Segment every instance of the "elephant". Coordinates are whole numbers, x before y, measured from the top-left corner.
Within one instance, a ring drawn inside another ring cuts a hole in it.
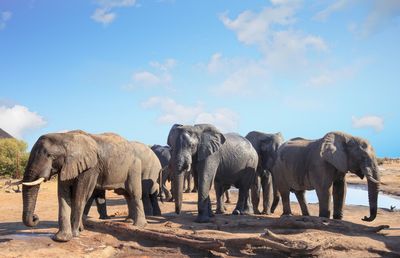
[[[170,147],[168,146],[163,146],[155,144],[151,148],[158,158],[161,164],[162,170],[162,174],[160,179],[160,183],[161,187],[160,195],[164,194],[165,198],[167,201],[171,201],[173,198],[171,192],[167,189],[166,184],[167,180],[171,182],[171,175],[169,167],[169,163],[171,156],[170,151]]]
[[[380,182],[380,176],[374,149],[367,140],[341,132],[329,132],[322,138],[315,140],[308,140],[301,138],[297,138],[286,142],[278,149],[276,162],[272,170],[274,182],[282,198],[283,208],[283,215],[291,215],[289,192],[294,191],[301,207],[302,214],[306,216],[309,214],[305,197],[305,190],[311,190],[315,189],[319,202],[319,216],[329,218],[331,214],[330,203],[333,195],[333,219],[343,219],[343,207],[345,200],[347,186],[346,185],[345,175],[349,171],[355,174],[361,178],[367,177],[370,215],[363,218],[364,221],[372,221],[376,218],[377,212],[377,201]]]
[[[163,168],[162,179],[162,190],[161,190],[163,194],[164,193],[166,201],[171,201],[174,199],[170,191],[166,188],[166,184],[167,180],[172,182],[173,180],[173,175],[171,175],[171,171],[169,167],[169,163],[171,156],[170,151],[170,147],[168,146],[163,146],[155,144],[151,148],[153,151],[157,156],[158,157]],[[184,174],[184,183],[183,185],[185,194],[186,193],[193,192],[197,192],[197,181],[193,180],[193,171],[186,171]],[[194,186],[192,190],[191,186],[191,183],[192,179],[194,183]],[[173,184],[170,185],[173,187]]]
[[[90,134],[80,130],[63,133],[53,133],[42,135],[36,142],[32,148],[23,178],[23,210],[22,219],[25,225],[31,227],[36,226],[39,222],[39,218],[34,212],[40,185],[43,181],[48,181],[53,175],[58,175],[59,229],[53,239],[57,241],[68,241],[73,237],[79,236],[79,231],[83,230],[82,217],[84,206],[95,188],[104,190],[113,189],[125,195],[127,199],[129,213],[128,217],[137,227],[144,227],[147,223],[144,212],[144,206],[142,200],[142,178],[147,186],[153,183],[149,176],[152,172],[161,170],[161,166],[155,154],[144,144],[137,142],[130,142],[118,135],[113,133],[95,134]],[[159,188],[154,184],[153,188]]]
[[[202,223],[208,222],[213,215],[211,208],[211,204],[209,194],[213,180],[217,199],[217,213],[225,213],[225,208],[223,202],[223,194],[231,185],[235,185],[239,190],[239,197],[235,208],[232,214],[241,214],[252,213],[252,209],[251,204],[248,200],[249,190],[256,177],[256,170],[258,162],[258,155],[248,140],[237,134],[222,134],[215,126],[208,124],[184,125],[174,124],[171,129],[168,136],[168,144],[171,148],[171,159],[170,163],[175,177],[174,183],[175,195],[175,210],[178,215],[181,211],[182,201],[183,177],[183,173],[193,168],[194,176],[198,182],[198,214],[195,222]]]
[[[283,137],[281,133],[270,134],[257,131],[251,131],[244,137],[249,140],[259,156],[257,170],[258,177],[255,184],[251,188],[251,198],[254,211],[255,214],[269,214],[273,213],[279,201],[279,196],[272,193],[277,190],[273,187],[271,171],[276,159],[276,154],[279,147],[284,141]],[[261,187],[263,194],[263,209],[261,213],[258,208],[261,194]]]

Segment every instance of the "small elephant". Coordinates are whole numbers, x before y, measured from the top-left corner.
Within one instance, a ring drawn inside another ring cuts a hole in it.
[[[171,182],[171,175],[169,167],[169,163],[171,156],[170,151],[170,147],[168,146],[163,146],[155,144],[151,148],[154,153],[155,153],[159,160],[163,169],[162,170],[162,175],[160,179],[161,191],[160,195],[164,194],[165,198],[165,200],[170,201],[173,199],[171,192],[167,189],[166,184],[167,180]]]
[[[282,198],[283,206],[283,215],[291,215],[289,195],[290,191],[294,191],[299,202],[303,215],[309,215],[305,195],[305,190],[311,190],[315,189],[319,200],[319,216],[329,218],[331,214],[330,203],[333,194],[333,219],[342,219],[343,215],[343,206],[345,201],[346,191],[345,175],[349,171],[358,175],[361,179],[365,176],[368,182],[368,191],[370,211],[370,216],[362,219],[366,221],[371,221],[375,219],[377,214],[377,202],[380,177],[375,153],[373,148],[366,140],[341,132],[329,132],[323,138],[315,140],[309,140],[298,138],[289,141],[285,143],[279,148],[275,165],[272,171],[273,175],[274,181]]]
[[[23,213],[22,218],[25,225],[31,227],[35,226],[40,222],[34,211],[41,182],[49,180],[54,175],[58,175],[59,225],[59,230],[53,238],[58,241],[68,241],[73,237],[79,236],[79,231],[83,229],[82,218],[84,207],[94,189],[114,189],[123,191],[126,195],[128,200],[129,216],[133,221],[134,225],[141,227],[147,225],[142,200],[142,175],[148,176],[153,170],[160,171],[161,166],[157,158],[151,150],[144,144],[130,142],[115,134],[110,133],[98,134],[89,134],[83,131],[77,130],[64,133],[53,133],[44,135],[39,138],[32,148],[23,178]]]
[[[171,129],[168,138],[168,145],[172,147],[171,154],[171,166],[174,172],[175,179],[174,183],[176,191],[175,210],[178,215],[181,210],[182,200],[183,178],[183,172],[192,169],[195,177],[198,181],[198,215],[196,221],[200,223],[209,221],[212,215],[209,193],[213,180],[217,198],[217,213],[222,213],[225,211],[223,203],[223,193],[230,188],[231,185],[235,185],[239,190],[239,195],[234,214],[239,214],[252,213],[252,208],[248,198],[250,186],[254,183],[258,161],[258,156],[250,142],[240,135],[234,134],[221,134],[213,125],[207,124],[200,124],[192,126],[175,124]]]
[[[251,188],[251,196],[254,213],[259,214],[268,214],[273,213],[279,201],[277,194],[272,193],[277,190],[273,187],[271,171],[276,159],[276,154],[279,147],[284,141],[283,137],[281,133],[271,134],[255,131],[251,131],[244,137],[249,140],[259,156],[257,170],[258,177],[255,184]],[[258,208],[261,194],[261,189],[262,187],[263,199],[263,209],[261,213]],[[273,201],[273,195],[275,198]]]

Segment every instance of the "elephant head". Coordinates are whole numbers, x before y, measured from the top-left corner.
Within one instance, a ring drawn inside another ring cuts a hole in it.
[[[377,214],[377,203],[380,180],[379,170],[378,168],[377,161],[374,150],[367,140],[339,132],[330,132],[323,137],[322,140],[320,155],[324,160],[332,165],[339,171],[343,173],[349,171],[358,175],[361,179],[365,177],[367,178],[368,186],[368,191],[370,211],[370,216],[362,218],[365,221],[373,221]]]
[[[53,175],[58,174],[61,181],[70,180],[76,178],[81,173],[97,164],[96,142],[88,135],[81,131],[72,131],[67,133],[61,133],[47,134],[40,137],[34,145],[31,151],[22,182],[23,186],[23,213],[22,218],[25,225],[31,227],[36,226],[39,222],[39,217],[34,212],[38,193],[41,183],[50,179]]]
[[[200,124],[192,126],[174,124],[169,133],[168,140],[168,144],[171,148],[171,153],[170,166],[174,174],[174,185],[175,211],[179,214],[181,210],[182,202],[183,183],[184,177],[183,172],[190,170],[192,166],[198,162],[205,160],[210,155],[216,152],[225,141],[225,137],[214,126],[207,124]]]
[[[266,170],[271,171],[273,166],[275,162],[277,151],[279,147],[284,141],[282,134],[280,132],[273,134],[269,134],[261,132],[256,131],[252,131],[247,134],[245,138],[249,140],[259,156],[259,165],[263,171]]]

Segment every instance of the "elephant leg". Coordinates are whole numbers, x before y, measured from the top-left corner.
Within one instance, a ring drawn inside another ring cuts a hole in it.
[[[331,199],[332,191],[332,185],[328,187],[321,187],[316,189],[317,197],[318,195],[319,205],[319,217],[323,217],[330,218],[331,211],[330,208]]]
[[[132,198],[128,195],[124,195],[128,208],[128,215],[125,220],[125,222],[130,223],[134,223],[134,205]]]
[[[333,183],[333,218],[336,219],[342,219],[343,217],[343,208],[346,196],[347,189],[347,185],[344,176],[342,180],[338,180]]]
[[[263,195],[263,211],[260,213],[264,214],[268,214],[267,215],[271,214],[271,205],[273,197],[273,190],[272,181],[272,177],[270,173],[267,174],[261,178],[261,183]]]
[[[275,181],[272,176],[272,181],[273,195],[273,199],[271,207],[271,213],[274,213],[275,210],[278,204],[279,204],[280,194],[278,190],[278,188]]]
[[[212,182],[214,179],[216,169],[209,165],[205,162],[199,166],[198,181],[198,215],[195,221],[199,223],[204,223],[209,222],[212,215],[211,206],[211,202],[209,196],[209,192],[211,188]]]
[[[310,215],[309,212],[307,205],[307,203],[305,195],[305,191],[303,190],[298,190],[300,191],[295,191],[295,194],[299,204],[301,208],[302,214],[304,216],[308,216]]]
[[[90,198],[88,200],[85,206],[84,211],[84,216],[87,216],[89,212],[93,202],[95,199],[95,197],[93,193]]]
[[[194,186],[191,192],[194,193],[198,192],[198,175],[197,171],[193,168],[192,167],[192,172],[191,170],[193,177],[193,182]]]
[[[290,192],[287,188],[287,190],[281,191],[282,202],[283,208],[283,214],[281,215],[292,215],[290,204]]]
[[[256,214],[260,214],[260,212],[258,208],[260,199],[261,191],[261,185],[260,178],[258,175],[255,181],[256,181],[251,187],[251,199],[255,215]]]
[[[153,212],[153,216],[161,216],[161,212],[158,202],[158,198],[157,200],[158,193],[156,192],[150,195],[150,201],[152,206]]]
[[[231,203],[230,198],[230,191],[229,193],[230,186],[228,186],[225,191],[225,199],[226,197],[225,203],[231,204],[229,203]]]
[[[101,219],[108,219],[110,218],[107,214],[106,195],[105,197],[106,191],[104,190],[99,190],[95,189],[94,191],[96,198],[95,198],[97,209],[98,212],[100,216],[98,217]]]
[[[147,192],[142,194],[142,200],[144,208],[145,216],[153,216],[153,211],[152,204],[150,199],[150,195]]]
[[[217,204],[216,213],[219,214],[224,214],[226,210],[224,206],[223,198],[224,192],[224,187],[222,184],[218,182],[214,182],[214,186],[216,194],[216,198]]]
[[[58,194],[59,210],[58,219],[59,229],[57,233],[55,234],[53,239],[57,241],[64,242],[68,241],[72,239],[71,220],[70,221],[71,215],[71,198],[72,194],[71,187],[70,183],[62,181],[58,177]]]
[[[83,230],[82,218],[84,207],[88,200],[92,194],[96,184],[98,175],[95,170],[91,169],[79,175],[76,181],[73,186],[72,210],[71,218],[72,228],[72,233],[74,237],[80,236],[79,235],[80,230]]]
[[[133,217],[133,224],[139,227],[143,227],[147,225],[147,222],[145,216],[142,198],[141,165],[136,162],[131,166],[133,166],[130,171],[126,185],[126,189],[125,189],[129,196],[131,204],[131,210],[132,208],[131,214]]]

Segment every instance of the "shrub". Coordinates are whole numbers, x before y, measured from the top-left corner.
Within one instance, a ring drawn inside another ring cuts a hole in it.
[[[20,177],[23,173],[27,163],[30,154],[26,152],[27,147],[27,143],[23,141],[11,138],[6,139],[0,139],[0,176],[10,176],[14,178]]]

